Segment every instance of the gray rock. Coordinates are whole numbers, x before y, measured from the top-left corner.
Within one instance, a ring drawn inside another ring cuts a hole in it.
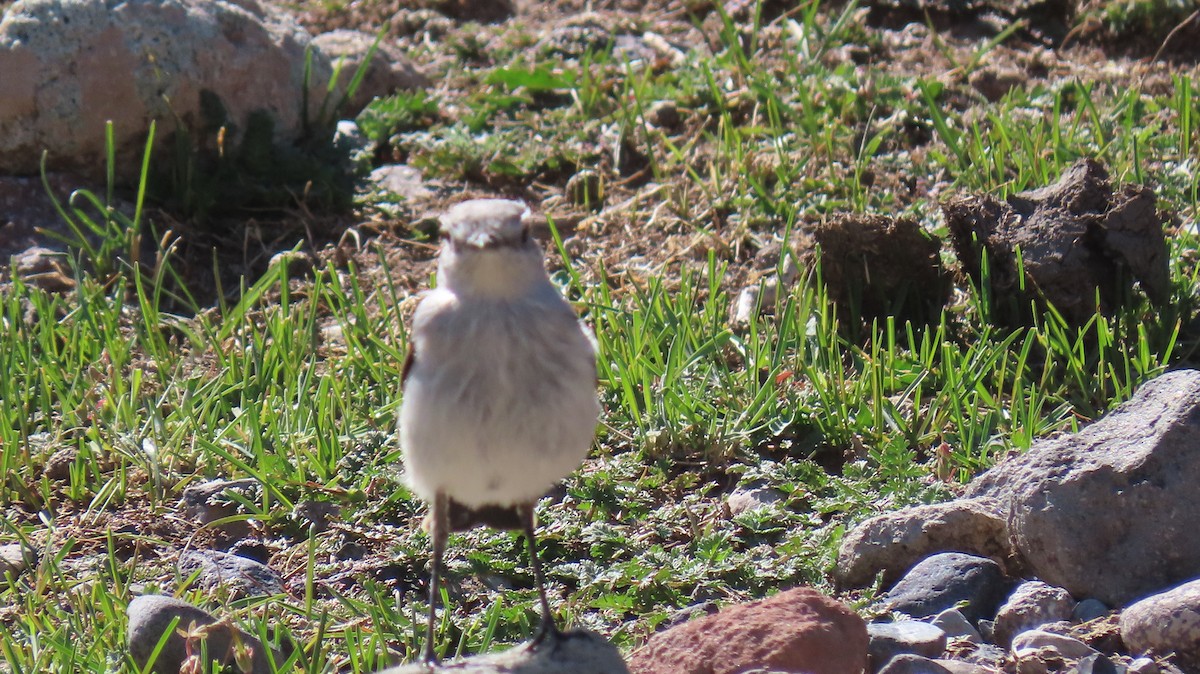
[[[997,607],[1008,589],[1003,571],[997,562],[985,557],[952,552],[931,555],[914,566],[885,596],[884,603],[887,608],[920,618],[930,616],[966,601],[966,605],[960,610],[969,621],[994,615]]]
[[[868,654],[871,671],[878,671],[898,655],[907,653],[932,658],[941,656],[946,647],[946,635],[941,629],[924,622],[908,620],[889,623],[871,623],[867,625],[869,641]]]
[[[25,572],[32,564],[36,563],[37,557],[35,551],[25,548],[21,543],[0,544],[0,583],[7,573],[15,578]]]
[[[128,606],[127,646],[131,656],[140,669],[145,669],[155,648],[174,619],[179,619],[154,663],[153,671],[162,674],[178,674],[188,656],[190,639],[180,632],[191,634],[191,652],[200,652],[200,641],[207,640],[207,656],[225,663],[234,662],[233,637],[235,631],[242,645],[250,647],[252,654],[250,674],[267,674],[272,671],[268,661],[267,652],[259,640],[246,632],[216,618],[201,609],[179,599],[161,595],[146,595],[134,598]],[[279,652],[274,652],[275,663],[282,663],[284,659]],[[208,627],[203,631],[195,629]]]
[[[391,164],[378,167],[371,172],[369,180],[380,188],[398,196],[403,197],[406,201],[415,202],[427,201],[436,196],[436,191],[426,183],[419,169],[403,164]]]
[[[952,674],[996,674],[996,669],[973,663],[962,660],[944,659],[938,659],[934,661]]]
[[[382,40],[375,44],[375,36],[360,31],[343,29],[320,34],[313,38],[312,45],[326,55],[330,63],[336,67],[340,64],[335,95],[340,97],[347,93],[348,86],[374,44],[375,52],[354,95],[347,100],[347,107],[338,111],[342,115],[354,117],[374,98],[389,96],[400,90],[420,89],[429,86],[429,80],[415,68],[401,51],[386,40]]]
[[[884,587],[890,588],[902,574],[922,559],[934,553],[950,551],[966,552],[999,560],[1009,557],[1009,536],[1004,511],[996,501],[985,499],[962,499],[942,503],[919,506],[885,514],[866,520],[849,531],[840,546],[835,576],[841,587],[864,587],[873,582],[877,574],[882,572]]]
[[[1194,506],[1200,497],[1200,370],[1177,370],[1146,383],[1129,401],[1079,433],[1039,441],[1025,454],[999,464],[972,482],[966,491],[969,497],[992,497],[1007,507],[1008,526],[1015,547],[1033,574],[1078,596],[1092,597],[1112,606],[1123,606],[1130,601],[1200,576],[1200,527],[1195,526]]]
[[[117,172],[132,172],[138,168],[151,120],[160,121],[156,142],[166,143],[173,124],[191,125],[195,138],[203,137],[202,127],[213,122],[202,111],[202,91],[219,97],[233,128],[245,129],[251,113],[262,110],[272,118],[278,139],[295,140],[303,134],[303,97],[306,48],[312,43],[309,35],[289,13],[269,3],[222,0],[131,0],[115,4],[102,0],[21,0],[7,7],[0,22],[0,150],[0,173],[37,174],[43,150],[48,150],[48,168],[74,170],[103,179],[106,120],[113,120]],[[310,116],[318,111],[332,68],[323,52],[313,51],[310,81]]]
[[[950,639],[962,639],[974,643],[979,643],[983,641],[980,633],[963,614],[959,609],[951,608],[941,612],[931,620],[931,624],[943,630]]]
[[[1069,594],[1064,590],[1040,581],[1027,581],[1019,584],[996,614],[993,639],[996,644],[1006,647],[1010,646],[1014,637],[1019,633],[1040,627],[1048,623],[1069,619],[1075,603]]]
[[[527,644],[500,653],[477,656],[445,664],[436,671],[448,670],[458,674],[628,674],[628,670],[617,648],[596,633],[583,630],[569,632],[560,640],[554,643],[545,643],[534,650]],[[424,664],[410,664],[384,670],[378,674],[430,674],[430,668]]]
[[[292,514],[294,518],[308,523],[312,530],[317,533],[327,531],[331,520],[337,520],[341,515],[341,508],[338,504],[328,501],[304,500],[294,506]]]
[[[977,645],[969,651],[956,655],[962,661],[987,668],[994,671],[1003,669],[1008,659],[1007,651],[995,645],[986,643]]]
[[[266,565],[251,559],[232,554],[208,550],[188,551],[179,557],[178,568],[180,575],[185,579],[195,576],[195,584],[209,592],[222,587],[229,592],[231,598],[239,598],[282,594],[284,590],[282,580],[278,573]]]
[[[650,104],[646,111],[646,119],[653,125],[657,127],[670,129],[678,126],[681,120],[681,116],[678,107],[674,101],[668,100],[658,100]]]
[[[778,490],[767,487],[737,488],[725,498],[731,516],[735,517],[743,513],[759,509],[776,507],[784,498],[784,494]]]
[[[25,283],[36,286],[50,292],[66,292],[75,288],[75,280],[66,254],[40,246],[34,246],[13,257],[11,261],[11,269],[14,275],[22,279]],[[48,479],[65,481],[69,476],[69,469],[79,448],[72,446],[68,446],[56,452],[46,464],[45,473]],[[71,460],[64,461],[64,457]]]
[[[1127,668],[1123,665],[1118,665],[1101,653],[1096,653],[1079,660],[1076,664],[1077,674],[1125,674]]]
[[[1127,667],[1127,671],[1131,674],[1159,674],[1160,670],[1157,663],[1153,658],[1145,657],[1140,657],[1132,660]]]
[[[1147,597],[1126,608],[1120,615],[1119,626],[1122,639],[1133,654],[1163,655],[1174,652],[1176,661],[1187,671],[1200,670],[1200,578],[1165,592]]]
[[[878,674],[952,674],[949,670],[937,661],[933,659],[908,653],[902,653],[894,657],[880,670]]]
[[[1018,659],[1045,648],[1051,649],[1064,658],[1070,660],[1079,660],[1098,653],[1097,651],[1078,639],[1063,635],[1040,630],[1028,630],[1013,637],[1011,649]]]
[[[181,502],[187,515],[203,526],[240,514],[245,514],[245,510],[234,494],[246,501],[254,502],[260,499],[262,486],[253,477],[233,480],[217,479],[191,485],[184,489]],[[250,526],[244,519],[225,522],[216,527],[232,539],[240,539],[250,534]]]
[[[596,210],[600,209],[604,203],[605,193],[605,182],[601,173],[592,169],[584,169],[571,176],[564,189],[567,199],[572,203]]]
[[[1072,618],[1078,622],[1086,622],[1108,615],[1109,607],[1098,600],[1089,598],[1081,601],[1076,605],[1072,613]]]

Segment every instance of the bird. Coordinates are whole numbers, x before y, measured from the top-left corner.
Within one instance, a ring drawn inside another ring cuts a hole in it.
[[[431,665],[439,662],[434,647],[434,615],[448,534],[480,526],[523,531],[540,602],[541,620],[530,647],[536,648],[563,635],[551,613],[535,537],[534,506],[547,492],[581,465],[591,448],[601,409],[597,391],[596,342],[593,335],[551,280],[544,265],[543,253],[525,222],[530,212],[524,202],[502,199],[475,199],[454,204],[440,219],[437,285],[420,298],[409,334],[409,351],[403,367],[399,430],[402,459],[409,489],[429,505],[425,523],[432,543],[427,630],[423,659]]]

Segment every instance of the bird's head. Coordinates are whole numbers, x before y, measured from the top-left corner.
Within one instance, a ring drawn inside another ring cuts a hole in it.
[[[480,199],[462,202],[450,208],[441,219],[440,232],[442,243],[439,259],[439,284],[457,293],[503,297],[521,295],[534,284],[546,279],[540,246],[533,240],[528,227],[523,221],[531,212],[523,202],[499,199]]]

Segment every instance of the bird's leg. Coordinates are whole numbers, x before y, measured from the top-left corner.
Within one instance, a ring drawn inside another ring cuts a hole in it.
[[[531,643],[532,647],[537,647],[547,639],[556,640],[563,635],[555,622],[551,612],[545,587],[545,579],[538,555],[534,529],[534,504],[530,503],[520,506],[524,530],[527,541],[531,565],[538,590],[541,607],[541,620],[539,628]]]
[[[426,664],[437,665],[439,661],[434,649],[435,639],[436,607],[440,597],[440,578],[442,571],[442,563],[448,536],[448,500],[446,495],[439,491],[431,503],[428,517],[429,531],[432,541],[432,550],[430,587],[428,607],[427,630],[423,659]]]

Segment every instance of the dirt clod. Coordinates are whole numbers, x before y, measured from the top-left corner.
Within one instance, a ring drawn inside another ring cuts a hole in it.
[[[955,249],[964,268],[978,283],[982,282],[981,253],[986,250],[991,292],[995,298],[1012,297],[1011,306],[1001,307],[1001,320],[1022,322],[1031,297],[1048,301],[1072,324],[1081,324],[1096,312],[1096,289],[1101,297],[1099,309],[1110,314],[1122,301],[1133,280],[1137,280],[1147,296],[1158,304],[1167,300],[1169,293],[1168,252],[1153,190],[1146,187],[1125,186],[1114,192],[1105,168],[1095,160],[1083,159],[1069,168],[1055,184],[1013,195],[1006,202],[985,194],[956,196],[941,204]]]
[[[842,307],[843,317],[867,319],[891,315],[918,322],[935,319],[947,299],[950,285],[939,256],[940,240],[924,231],[916,221],[905,218],[895,219],[878,215],[845,214],[807,228],[802,233],[797,252],[803,267],[811,268],[815,262],[819,246],[823,277],[831,297]]]

